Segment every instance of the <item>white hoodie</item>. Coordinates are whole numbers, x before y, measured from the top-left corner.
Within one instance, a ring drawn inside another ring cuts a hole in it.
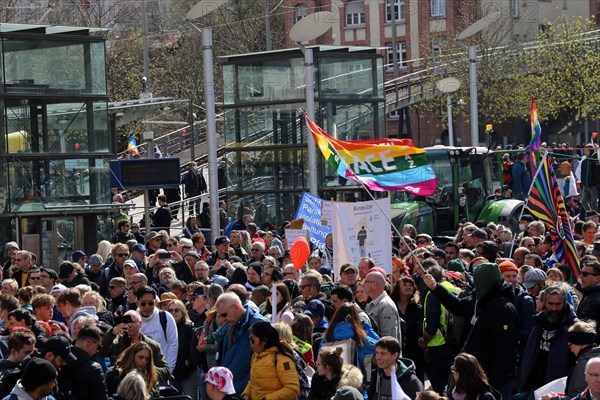
[[[167,319],[166,332],[166,336],[160,323],[159,310],[156,306],[152,315],[147,318],[141,316],[142,324],[141,331],[145,336],[149,337],[159,343],[163,354],[172,373],[176,364],[178,352],[178,333],[176,323],[172,315],[168,312],[163,311],[166,315]]]

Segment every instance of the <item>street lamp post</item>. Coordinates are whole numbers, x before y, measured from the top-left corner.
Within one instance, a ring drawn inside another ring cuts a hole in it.
[[[308,47],[304,46],[303,42],[307,42],[322,35],[330,29],[334,21],[334,15],[330,12],[323,11],[308,15],[296,23],[291,29],[289,33],[289,37],[296,42],[304,54],[305,68],[306,102],[306,113],[307,117],[314,121],[314,70],[313,49]],[[310,133],[308,133],[307,141],[309,182],[309,191],[313,196],[318,196],[316,141]]]
[[[479,145],[479,130],[478,113],[477,72],[477,51],[478,47],[475,45],[471,45],[467,46],[460,42],[458,42],[462,47],[468,50],[469,64],[470,94],[470,107],[471,129],[471,145],[475,146]],[[475,22],[458,35],[456,39],[460,41],[470,37],[488,28],[490,24],[498,19],[500,15],[500,12],[494,12]]]
[[[460,87],[460,81],[453,77],[448,77],[440,80],[436,82],[437,89],[443,93],[447,93],[447,106],[448,122],[449,142],[449,146],[455,146],[456,144],[455,136],[453,130],[452,98],[451,93],[457,91]]]
[[[216,124],[215,101],[215,90],[213,64],[212,39],[212,30],[209,26],[201,29],[190,21],[197,19],[215,10],[227,1],[220,0],[212,0],[209,2],[205,1],[201,1],[194,6],[186,15],[186,19],[188,23],[193,29],[201,34],[202,40],[204,72],[204,90],[208,152],[207,156],[208,160],[209,188],[209,202],[211,218],[211,236],[213,241],[219,236],[220,232],[219,220],[218,175]]]

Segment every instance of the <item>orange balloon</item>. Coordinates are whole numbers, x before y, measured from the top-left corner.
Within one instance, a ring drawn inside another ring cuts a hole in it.
[[[294,242],[290,249],[290,257],[296,270],[301,270],[302,266],[306,263],[310,255],[310,248],[307,240],[303,237],[297,237]]]

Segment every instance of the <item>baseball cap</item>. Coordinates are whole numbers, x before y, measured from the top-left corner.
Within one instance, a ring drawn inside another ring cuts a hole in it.
[[[55,293],[59,293],[59,294],[67,290],[67,287],[61,284],[56,284],[58,285],[53,286],[49,294],[52,295]]]
[[[20,382],[24,389],[30,391],[55,380],[58,374],[56,368],[48,361],[42,358],[34,357],[27,364],[23,371]]]
[[[100,255],[96,254],[92,254],[88,259],[88,265],[102,265],[104,264],[104,260],[103,259]]]
[[[546,281],[547,277],[546,273],[539,269],[535,268],[527,271],[524,276],[524,281],[523,285],[528,289],[532,288],[534,286],[538,283],[542,283]]]
[[[227,395],[232,395],[236,393],[233,384],[233,376],[230,370],[225,367],[218,366],[210,368],[205,377],[205,382],[215,385],[218,391]]]
[[[357,273],[359,272],[357,267],[352,264],[346,264],[340,268],[340,273],[343,273],[349,270],[352,270],[356,272]]]
[[[139,228],[140,227],[139,223],[135,222],[134,222],[130,224],[130,228],[134,228],[135,227]]]
[[[10,241],[5,244],[5,250],[12,249],[10,248],[14,249],[19,250],[19,248],[18,244],[14,241]]]
[[[77,361],[77,359],[71,350],[72,348],[70,341],[65,337],[60,335],[56,335],[49,338],[42,346],[42,353],[51,352],[55,355],[59,356],[68,363],[71,363]]]
[[[184,257],[193,257],[197,259],[198,260],[202,259],[201,258],[198,253],[199,252],[193,251],[189,251],[185,253]]]
[[[72,254],[72,258],[73,262],[77,262],[80,258],[85,257],[87,257],[85,253],[81,250],[77,250]]]
[[[229,283],[229,279],[224,276],[220,275],[215,275],[213,278],[213,283],[217,284],[223,287],[227,286]]]
[[[194,289],[192,296],[204,296],[205,294],[205,290],[204,286],[199,286]]]
[[[139,244],[135,244],[132,248],[131,251],[134,252],[146,253],[147,251],[147,249],[145,245],[143,244],[137,243]]]
[[[230,239],[226,236],[220,236],[215,239],[215,246],[218,246],[225,243],[230,243]]]
[[[323,303],[319,300],[310,300],[306,306],[305,310],[305,314],[309,315],[310,316],[323,318],[325,311],[325,307]]]
[[[137,270],[139,270],[134,260],[129,259],[124,262],[123,267],[128,266]]]

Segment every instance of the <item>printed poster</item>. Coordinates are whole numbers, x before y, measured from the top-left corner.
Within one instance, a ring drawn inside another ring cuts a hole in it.
[[[373,201],[348,203],[344,202],[332,202],[333,218],[333,236],[334,240],[333,253],[335,278],[339,277],[339,270],[342,264],[350,262],[357,266],[361,257],[371,257],[374,261],[376,266],[381,267],[389,274],[391,274],[391,261],[392,247],[391,243],[390,202],[389,197]]]
[[[304,220],[303,229],[309,230],[310,242],[317,247],[324,245],[326,235],[332,231],[332,226],[324,226],[321,224],[322,220],[321,211],[323,200],[308,193],[304,192],[302,197],[296,214],[295,219],[303,218]],[[289,245],[291,246],[291,241]]]

